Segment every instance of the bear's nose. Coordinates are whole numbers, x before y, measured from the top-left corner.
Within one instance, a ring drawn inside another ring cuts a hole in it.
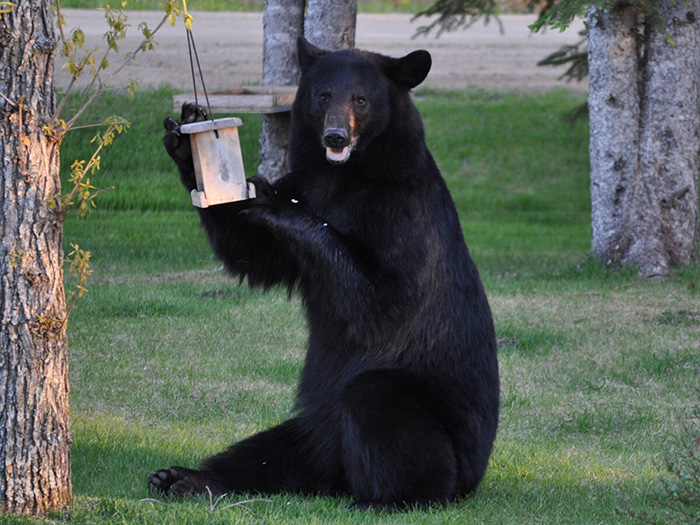
[[[326,130],[323,137],[323,141],[326,146],[327,147],[335,149],[341,149],[349,144],[349,138],[348,134],[345,130],[337,128],[331,128]]]

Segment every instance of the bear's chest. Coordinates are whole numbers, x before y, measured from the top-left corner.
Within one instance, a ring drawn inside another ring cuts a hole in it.
[[[360,181],[346,182],[327,181],[306,189],[302,198],[307,208],[342,234],[356,238],[381,238],[391,234],[392,230],[407,219],[411,220],[412,211],[416,208],[412,195],[404,189],[366,183]]]

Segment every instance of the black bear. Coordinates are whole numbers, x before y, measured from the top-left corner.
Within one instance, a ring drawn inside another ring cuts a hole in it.
[[[480,278],[466,247],[454,203],[425,142],[421,118],[408,93],[425,79],[432,63],[428,51],[417,51],[398,59],[359,50],[325,52],[301,39],[297,46],[302,75],[292,113],[290,172],[271,185],[259,177],[251,179],[257,189],[257,198],[198,210],[213,250],[230,272],[256,287],[283,285],[302,294],[309,331],[308,349],[299,385],[296,415],[282,424],[250,437],[206,460],[197,471],[177,466],[160,470],[149,476],[150,489],[167,494],[254,492],[269,493],[351,494],[357,508],[397,509],[450,500],[475,490],[484,476],[498,425],[499,381],[493,320]],[[179,135],[177,122],[167,117],[164,145],[178,166],[183,184],[190,191],[195,185],[189,141]],[[181,123],[206,118],[201,107],[184,106]]]

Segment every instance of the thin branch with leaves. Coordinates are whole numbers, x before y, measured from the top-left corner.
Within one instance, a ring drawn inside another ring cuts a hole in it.
[[[105,18],[110,29],[105,33],[104,37],[107,42],[107,48],[98,63],[95,55],[96,49],[85,50],[84,45],[85,41],[83,32],[78,28],[71,31],[69,39],[65,33],[65,20],[60,11],[60,0],[56,0],[57,16],[61,41],[61,54],[66,57],[69,71],[71,72],[71,82],[63,95],[51,122],[54,126],[61,121],[61,115],[68,97],[75,87],[75,82],[88,65],[91,69],[92,80],[85,91],[86,97],[79,108],[70,119],[61,125],[62,132],[70,130],[85,111],[122,71],[129,64],[141,53],[154,49],[156,34],[166,22],[174,24],[176,15],[180,12],[174,5],[174,0],[169,0],[166,6],[166,12],[155,29],[151,30],[145,22],[139,24],[138,28],[144,37],[135,50],[127,54],[122,62],[108,77],[103,80],[102,75],[110,64],[108,59],[109,53],[119,53],[119,42],[127,36],[127,19],[124,13],[127,3],[123,1],[119,10],[112,10],[108,3],[105,9]],[[85,54],[81,57],[77,56],[79,50],[84,50]],[[133,83],[128,89],[134,90]]]
[[[70,211],[74,211],[80,218],[85,217],[90,209],[95,207],[94,199],[102,190],[93,193],[96,188],[90,184],[90,175],[99,171],[101,158],[100,153],[104,147],[111,145],[116,135],[125,132],[130,126],[129,122],[116,116],[106,119],[107,129],[102,133],[98,132],[92,140],[98,144],[89,160],[75,160],[71,166],[71,174],[69,181],[73,186],[71,192],[65,195],[57,195],[50,199],[47,206],[63,217]]]
[[[95,198],[106,189],[98,189],[91,182],[91,177],[101,168],[101,153],[104,148],[112,144],[115,137],[128,129],[130,125],[125,119],[117,116],[110,117],[100,124],[76,125],[78,120],[123,70],[131,62],[141,53],[154,49],[156,34],[167,21],[173,26],[177,16],[184,16],[175,4],[175,0],[168,0],[165,7],[165,14],[155,29],[151,30],[145,22],[137,26],[143,38],[136,49],[125,55],[121,63],[107,75],[111,56],[120,54],[120,43],[126,38],[129,25],[125,10],[128,2],[122,1],[119,9],[114,9],[107,3],[104,9],[108,30],[104,35],[107,47],[98,60],[98,48],[85,48],[85,35],[79,27],[68,32],[66,21],[61,10],[61,0],[55,0],[54,8],[59,34],[59,54],[66,59],[66,66],[71,75],[70,83],[64,92],[50,121],[44,128],[44,132],[60,144],[68,131],[96,126],[106,126],[106,129],[98,131],[90,142],[96,145],[90,159],[74,160],[68,180],[72,188],[67,193],[54,195],[46,203],[60,221],[71,212],[80,218],[85,217],[95,206]],[[76,275],[78,280],[75,290],[71,292],[68,306],[64,319],[38,319],[38,325],[48,333],[51,326],[61,326],[66,323],[78,299],[88,292],[86,284],[92,272],[90,268],[90,252],[72,244],[72,250],[66,257],[70,273]],[[67,121],[62,118],[68,100],[73,98],[78,79],[87,74],[91,75],[90,81],[84,90],[78,107]],[[131,83],[127,89],[131,95],[135,90],[135,84]],[[191,25],[191,16],[187,15],[186,19]],[[186,15],[186,8],[183,1],[183,8]]]

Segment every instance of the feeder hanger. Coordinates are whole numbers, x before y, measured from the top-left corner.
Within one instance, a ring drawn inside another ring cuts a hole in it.
[[[209,120],[180,124],[180,133],[189,135],[196,183],[196,188],[190,192],[193,205],[200,208],[254,198],[255,194],[255,185],[246,181],[237,127],[243,123],[236,117],[215,120],[212,113],[192,32],[192,17],[187,13],[186,2],[182,0],[183,8],[183,16],[187,33],[190,62],[195,100],[195,104],[199,107],[195,69],[194,65],[196,61],[209,115]]]
[[[214,120],[209,101],[209,99],[204,80],[196,48],[192,31],[192,24],[193,18],[187,11],[186,0],[182,0],[183,8],[183,16],[187,35],[189,56],[194,94],[195,100],[195,104],[199,106],[196,80],[194,64],[196,63],[202,87],[206,102],[208,114],[211,121],[214,122]],[[217,129],[213,129],[217,139],[220,137]]]

